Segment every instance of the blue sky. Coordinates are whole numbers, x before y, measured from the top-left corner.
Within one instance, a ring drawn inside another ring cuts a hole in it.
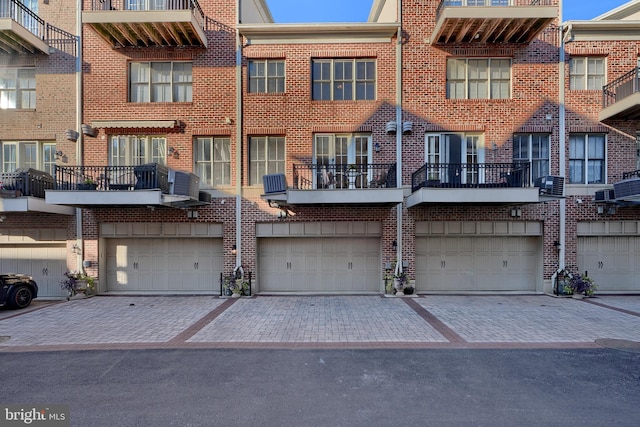
[[[373,0],[323,0],[319,1],[301,0],[266,0],[276,23],[323,22],[366,22]],[[564,12],[563,20],[580,20],[591,19],[601,14],[617,7],[627,2],[627,0],[563,0]]]

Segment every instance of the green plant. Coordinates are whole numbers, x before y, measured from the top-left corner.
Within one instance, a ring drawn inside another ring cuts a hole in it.
[[[564,292],[568,294],[583,294],[589,296],[593,296],[597,288],[597,287],[592,278],[588,277],[585,272],[585,274],[576,273],[572,273],[564,269],[561,273],[562,274],[569,279],[565,284],[563,288]]]
[[[64,273],[65,279],[59,282],[62,289],[68,292],[76,291],[81,288],[80,283],[86,282],[86,290],[95,290],[95,278],[87,274],[83,271],[78,271],[72,270]]]
[[[97,183],[91,178],[86,178],[83,183],[86,185],[94,185]]]

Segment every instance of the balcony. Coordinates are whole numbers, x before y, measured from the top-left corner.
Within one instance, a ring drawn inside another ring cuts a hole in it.
[[[50,206],[45,203],[45,190],[54,189],[54,180],[52,176],[45,172],[29,168],[21,168],[14,172],[0,173],[0,212],[40,212],[72,215],[74,212],[72,208],[56,206]]]
[[[92,0],[91,10],[83,12],[83,22],[88,25],[113,48],[138,47],[182,47],[186,46],[207,47],[207,38],[205,32],[205,16],[197,0]]]
[[[407,200],[408,207],[424,204],[457,203],[474,204],[493,204],[536,203],[540,201],[540,189],[531,185],[529,163],[455,164],[433,164],[427,163],[412,174],[412,193]]]
[[[33,54],[37,53],[50,54],[50,46],[67,51],[62,45],[72,44],[75,52],[76,37],[47,23],[26,7],[18,0],[0,0],[0,54]]]
[[[436,26],[431,37],[431,44],[476,43],[513,43],[528,44],[558,16],[559,8],[556,0],[442,0],[436,11]]]
[[[397,188],[396,179],[396,164],[390,164],[318,165],[314,164],[293,164],[293,186],[287,188],[286,184],[279,186],[271,186],[265,183],[265,193],[262,197],[281,206],[312,205],[344,205],[377,206],[394,205],[403,202],[403,188]]]
[[[201,197],[199,191],[199,178],[195,175],[188,172],[178,171],[156,163],[134,166],[76,166],[62,167],[56,166],[55,177],[55,189],[46,191],[46,202],[50,204],[89,208],[103,206],[161,206],[179,208],[186,208],[204,205],[209,203],[200,201]]]
[[[636,67],[619,78],[603,87],[603,108],[599,114],[599,121],[612,120],[636,120],[640,119],[640,67]]]

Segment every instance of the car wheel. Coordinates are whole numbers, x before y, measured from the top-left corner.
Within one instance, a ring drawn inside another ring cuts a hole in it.
[[[10,300],[12,308],[24,308],[30,305],[33,297],[32,290],[28,287],[23,285],[17,287],[11,294]]]

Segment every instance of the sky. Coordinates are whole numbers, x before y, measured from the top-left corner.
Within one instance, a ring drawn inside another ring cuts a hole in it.
[[[275,22],[280,23],[325,22],[366,22],[374,0],[323,0],[319,1],[307,0],[266,0]],[[627,2],[627,0],[563,0],[563,21],[572,20],[588,20],[600,15]]]

